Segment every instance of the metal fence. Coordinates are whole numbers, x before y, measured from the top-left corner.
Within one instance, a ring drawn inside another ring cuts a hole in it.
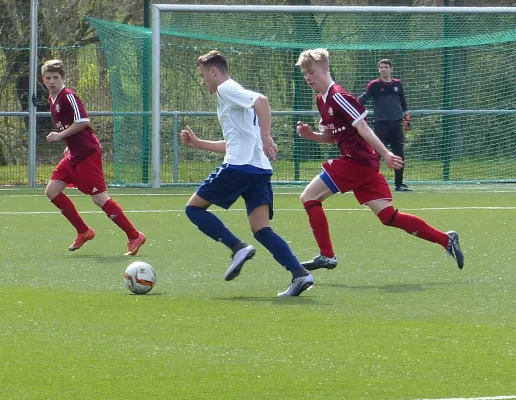
[[[62,155],[63,143],[49,144],[44,138],[53,127],[48,111],[47,93],[40,79],[39,68],[43,61],[52,58],[61,58],[67,67],[67,85],[79,94],[90,114],[92,124],[103,145],[104,165],[107,181],[112,184],[128,184],[127,178],[114,161],[121,161],[115,152],[117,139],[112,135],[117,118],[124,118],[123,113],[113,114],[112,109],[112,92],[110,78],[111,71],[100,44],[83,47],[71,46],[59,48],[35,47],[35,20],[32,24],[33,34],[30,47],[0,47],[0,185],[23,185],[32,186],[46,183],[52,170]],[[154,128],[161,126],[157,135],[159,139],[159,184],[195,183],[202,179],[218,161],[216,157],[180,147],[178,137],[180,127],[186,122],[194,121],[197,126],[206,125],[218,126],[213,112],[175,111],[153,113],[158,118]],[[305,181],[318,171],[320,159],[335,155],[335,150],[318,149],[312,161],[305,162],[304,148],[296,147],[296,136],[292,122],[297,117],[315,118],[318,113],[311,111],[276,111],[273,130],[280,145],[280,160],[277,164],[276,181]],[[474,118],[484,118],[488,122],[505,119],[514,125],[515,109],[495,110],[411,110],[416,125],[422,126],[429,123],[430,115],[433,124],[439,125],[444,116],[456,126],[475,123]],[[139,160],[128,157],[122,161],[130,171],[141,178],[131,183],[147,185],[155,174],[150,169],[151,155],[144,151]],[[425,159],[425,154],[415,154],[422,160],[421,170],[425,175],[412,175],[412,180],[443,180],[443,164]],[[500,167],[505,169],[504,175],[497,176],[497,169],[490,164],[492,176],[477,175],[473,180],[508,180],[516,177],[515,158],[500,160]],[[464,173],[460,178],[466,180],[472,179]],[[142,118],[145,113],[137,113],[135,118]],[[497,121],[494,127],[507,126]],[[458,136],[463,142],[467,132]],[[472,168],[465,159],[465,168]],[[220,134],[219,128],[214,128],[215,134]],[[408,152],[408,158],[413,157],[415,153]],[[293,148],[299,154],[293,157]],[[433,146],[443,146],[437,142]]]

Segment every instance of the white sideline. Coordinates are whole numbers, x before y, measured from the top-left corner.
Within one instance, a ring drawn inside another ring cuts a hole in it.
[[[135,197],[190,197],[195,191],[198,188],[193,186],[191,192],[185,193],[119,193],[115,191],[113,194],[109,187],[107,192],[114,197],[120,197],[124,196]],[[460,191],[445,191],[448,193],[457,193],[466,194],[470,193],[474,194],[481,193],[515,193],[516,190],[464,190]],[[43,194],[7,194],[1,197],[21,198],[26,197],[47,197]],[[303,191],[295,192],[280,192],[276,189],[274,192],[274,196],[292,195],[300,195]],[[417,192],[413,192],[409,195],[419,194],[440,193],[444,191],[432,190],[417,190]],[[80,193],[72,194],[68,190],[65,194],[69,197],[83,197],[87,195]],[[0,188],[0,192],[6,192],[15,189],[10,189]],[[351,191],[340,195],[352,195]]]
[[[500,206],[487,206],[483,207],[480,206],[476,207],[434,207],[412,208],[404,208],[403,211],[438,211],[461,210],[516,210],[516,206],[508,206],[504,207]],[[60,214],[60,211],[15,211],[11,212],[7,211],[0,211],[0,215],[24,215],[47,214]],[[184,213],[184,208],[180,209],[148,210],[124,210],[125,213]],[[325,211],[345,211],[349,212],[356,211],[370,211],[366,206],[361,208],[325,208]],[[291,212],[305,212],[304,208],[301,207],[297,208],[275,208],[274,211]],[[224,210],[219,208],[214,208],[209,211],[218,212],[239,212],[246,211],[246,209],[240,208],[232,208],[228,210]],[[103,212],[99,210],[91,210],[87,211],[80,211],[80,214],[102,214]]]
[[[429,399],[415,399],[418,400],[507,400],[516,399],[516,395],[507,395],[509,396],[504,396],[484,397],[463,398],[449,398]]]
[[[501,183],[499,184],[487,184],[431,185],[414,185],[415,191],[409,195],[415,195],[431,193],[459,193],[463,194],[470,193],[516,193],[516,183]],[[141,192],[147,189],[143,188],[138,191],[122,193],[118,191],[124,191],[125,188],[108,187],[108,192],[112,193],[115,197],[123,196],[146,197],[157,196],[164,197],[162,196],[179,197],[190,196],[197,189],[197,185],[193,185],[169,189],[176,189],[184,191],[184,193],[157,193]],[[34,188],[4,187],[0,187],[0,193],[6,197],[45,197],[43,187],[37,189],[40,193],[22,194],[11,194],[8,192],[18,192],[22,190],[34,191]],[[305,185],[273,185],[275,196],[290,195],[300,195]],[[71,197],[85,196],[76,189],[67,189],[66,194]],[[397,196],[406,196],[406,193],[393,193]],[[353,195],[349,191],[343,195]]]

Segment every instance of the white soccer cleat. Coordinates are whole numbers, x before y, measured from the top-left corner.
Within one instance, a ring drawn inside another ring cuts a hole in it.
[[[254,257],[256,251],[254,247],[250,245],[246,245],[248,246],[242,248],[232,255],[232,262],[230,266],[227,270],[224,278],[226,281],[230,281],[237,277],[240,273],[244,263]]]
[[[289,296],[298,296],[306,290],[311,290],[314,284],[314,280],[312,275],[308,273],[308,275],[292,279],[291,283],[288,288],[284,292],[278,293],[278,297]]]

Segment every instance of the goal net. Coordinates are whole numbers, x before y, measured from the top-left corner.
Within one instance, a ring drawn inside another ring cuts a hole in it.
[[[332,75],[337,82],[355,96],[361,95],[369,81],[378,77],[378,60],[389,58],[394,64],[393,77],[402,80],[412,122],[412,130],[406,134],[405,156],[406,160],[405,177],[406,182],[499,182],[516,180],[516,108],[514,63],[516,51],[516,13],[441,13],[335,12],[336,6],[325,12],[300,13],[278,12],[203,12],[199,6],[199,12],[161,12],[160,17],[160,153],[158,174],[161,184],[201,182],[221,160],[221,156],[184,147],[178,141],[179,130],[188,124],[201,138],[219,139],[223,136],[216,117],[216,99],[202,85],[196,66],[196,57],[213,49],[221,50],[228,58],[231,76],[245,87],[267,95],[274,113],[272,134],[279,147],[279,159],[274,165],[276,182],[305,182],[319,172],[321,161],[338,156],[337,148],[300,139],[295,132],[296,121],[301,120],[317,126],[318,120],[315,104],[315,93],[308,87],[295,63],[300,52],[308,48],[324,47],[330,51]],[[113,109],[116,114],[114,184],[136,185],[150,183],[153,172],[150,167],[151,145],[150,93],[151,89],[151,30],[94,19],[90,19],[100,36],[110,69]],[[393,179],[393,172],[383,168],[388,181]]]

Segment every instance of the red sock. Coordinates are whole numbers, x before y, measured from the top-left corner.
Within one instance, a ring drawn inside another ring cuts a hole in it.
[[[138,238],[138,232],[131,223],[125,215],[122,209],[113,199],[109,199],[104,205],[102,209],[112,221],[124,231],[127,235],[130,240]]]
[[[328,257],[334,257],[334,253],[331,242],[328,222],[320,201],[315,200],[311,200],[304,203],[303,205],[309,217],[309,223],[312,229],[316,241],[320,249],[321,254]]]
[[[73,203],[65,194],[61,192],[53,199],[51,201],[61,212],[76,229],[78,234],[87,233],[88,227],[82,219]]]
[[[400,212],[394,209],[391,205],[383,210],[377,215],[384,225],[389,225],[404,230],[410,234],[433,243],[437,243],[446,248],[448,244],[448,238],[447,234],[429,225],[422,219],[413,215]]]

